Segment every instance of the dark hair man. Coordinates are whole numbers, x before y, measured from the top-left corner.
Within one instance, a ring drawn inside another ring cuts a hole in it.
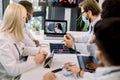
[[[75,42],[79,43],[80,42],[88,43],[89,44],[91,40],[94,33],[94,26],[96,23],[96,22],[100,20],[100,8],[97,2],[95,1],[97,0],[85,0],[81,2],[80,5],[82,16],[83,16],[90,21],[90,24],[88,33],[84,35],[80,35],[80,36],[76,38],[77,37],[74,38],[68,33],[64,36],[65,44],[67,47],[72,48],[74,43]],[[68,37],[70,38],[67,38]]]
[[[27,30],[27,26],[28,25],[26,24],[24,30],[25,36],[25,40],[24,38],[23,43],[27,46],[37,46],[38,48],[39,44],[39,41],[35,39],[34,38],[31,33]],[[26,23],[29,23],[28,22],[31,18],[32,13],[33,15],[33,7],[31,2],[24,0],[26,1],[21,1],[18,3],[25,7],[25,8],[27,12],[27,14]]]

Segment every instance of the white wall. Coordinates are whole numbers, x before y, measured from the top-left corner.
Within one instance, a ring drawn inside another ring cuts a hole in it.
[[[70,30],[70,26],[71,14],[71,8],[65,8],[65,16],[64,17],[66,21],[67,19],[67,30],[69,31]]]

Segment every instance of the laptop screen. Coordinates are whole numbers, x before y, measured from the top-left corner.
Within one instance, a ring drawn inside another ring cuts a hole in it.
[[[44,25],[44,34],[51,34],[62,35],[66,34],[67,30],[67,21],[65,20],[45,20],[44,23],[45,27]]]

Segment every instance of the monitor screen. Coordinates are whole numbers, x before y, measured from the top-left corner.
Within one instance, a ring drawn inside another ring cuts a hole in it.
[[[67,30],[67,21],[65,20],[45,20],[44,24],[45,22],[44,26],[45,24],[44,29],[44,33],[47,34],[65,34]]]
[[[63,7],[77,7],[78,5],[78,4],[77,0],[58,0],[59,5]]]
[[[69,7],[67,8],[77,7],[79,3],[79,0],[47,0],[49,1],[43,0],[39,0],[39,5],[42,6],[40,5],[46,6],[59,7]],[[82,0],[80,0],[80,1],[81,1]]]
[[[78,7],[79,3],[83,1],[84,0],[39,0],[38,4],[39,2],[39,6],[46,6],[59,7],[68,7],[69,8]],[[95,0],[98,2],[99,2],[99,0]]]

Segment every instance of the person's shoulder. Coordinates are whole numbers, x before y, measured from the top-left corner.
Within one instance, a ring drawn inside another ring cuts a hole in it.
[[[0,33],[0,44],[4,43],[3,44],[6,42],[8,42],[10,40],[6,37],[8,36],[2,33]]]
[[[1,31],[0,34],[0,39],[4,39],[6,37]]]

